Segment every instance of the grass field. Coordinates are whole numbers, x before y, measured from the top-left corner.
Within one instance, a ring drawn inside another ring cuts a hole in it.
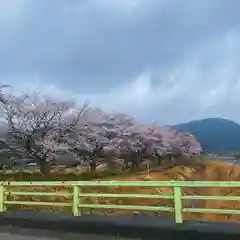
[[[208,181],[240,181],[240,166],[226,163],[220,161],[216,162],[210,162],[206,164],[206,168],[200,170],[192,167],[180,166],[165,170],[154,168],[149,175],[144,171],[132,173],[127,172],[119,175],[115,173],[99,173],[94,176],[94,179],[109,180],[115,180],[128,181],[143,180],[147,181],[152,180],[181,180],[185,181],[189,180]],[[88,198],[80,199],[85,203],[118,204],[131,205],[172,206],[174,201],[167,199],[154,199],[150,200],[144,199],[138,199]],[[173,192],[170,188],[136,188],[116,187],[112,188],[102,187],[84,187],[82,190],[87,193],[95,192],[104,193],[137,193],[168,194]],[[184,205],[190,207],[217,208],[240,209],[240,202],[236,201],[228,201],[210,200],[206,201],[202,200],[189,201],[185,200]],[[199,188],[195,189],[185,189],[184,192],[188,194],[199,195],[240,196],[240,189],[218,188]],[[224,221],[235,222],[240,222],[240,216],[226,214],[222,215],[212,214],[191,214],[189,213],[184,215],[184,219],[189,219],[226,222]],[[71,197],[55,197],[43,196],[39,197],[33,196],[8,196],[15,200],[28,201],[44,201],[63,202],[72,201]],[[53,180],[90,180],[91,176],[88,174],[80,174],[80,175],[68,173],[64,175],[55,172],[53,176]],[[71,209],[61,207],[25,206],[11,206],[10,209],[22,209],[36,211],[71,211]],[[84,213],[123,215],[138,214],[138,211],[134,212],[127,210],[113,210],[109,209],[101,210],[96,210],[84,209]],[[46,187],[35,187],[34,190],[41,191],[67,191],[70,189]],[[36,173],[27,174],[27,180],[41,180]],[[172,213],[156,213],[150,213],[166,218],[172,218],[174,217]],[[3,180],[13,180],[17,177],[10,174]]]

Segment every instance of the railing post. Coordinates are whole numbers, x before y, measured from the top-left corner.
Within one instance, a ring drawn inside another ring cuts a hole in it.
[[[79,186],[75,185],[73,187],[73,195],[72,210],[73,216],[79,216],[79,202],[80,204],[79,197]]]
[[[0,212],[2,212],[6,211],[5,198],[6,200],[5,192],[5,188],[3,184],[1,182],[0,189]]]
[[[181,191],[181,187],[177,186],[175,186],[173,187],[174,193],[174,203],[175,215],[175,219],[176,223],[183,223],[182,208],[182,198],[181,200],[182,195]]]
[[[83,210],[81,206],[82,201],[82,197],[79,196],[80,193],[82,193],[82,189],[79,185],[78,187],[78,194],[79,198],[78,199],[78,204],[79,208],[78,206],[78,212],[79,216],[81,216],[83,212]]]

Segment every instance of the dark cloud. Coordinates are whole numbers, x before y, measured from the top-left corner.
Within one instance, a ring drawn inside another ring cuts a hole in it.
[[[81,99],[90,98],[94,104],[98,104],[109,110],[127,111],[144,121],[156,120],[166,124],[201,117],[226,115],[230,118],[240,121],[240,117],[236,112],[235,108],[239,100],[239,49],[240,2],[235,0],[204,0],[200,1],[186,0],[81,0],[50,0],[33,1],[29,0],[1,0],[0,5],[0,26],[1,30],[0,49],[0,75],[4,82],[19,87],[24,87],[55,91],[69,95],[75,95]]]

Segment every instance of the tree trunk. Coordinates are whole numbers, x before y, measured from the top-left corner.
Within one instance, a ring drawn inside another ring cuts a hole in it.
[[[168,154],[168,161],[171,162],[173,161],[173,157],[172,154]]]
[[[139,169],[139,164],[137,160],[133,160],[135,161],[132,161],[132,168],[131,166],[132,170]]]
[[[128,166],[129,162],[129,161],[125,159],[124,160],[124,170],[127,170],[129,168],[129,164]]]
[[[133,154],[132,157],[132,170],[140,168],[139,167],[139,162],[138,155],[137,154]]]
[[[96,172],[96,161],[93,161],[90,163],[90,167],[91,173]]]
[[[50,176],[50,167],[45,159],[44,160],[40,160],[39,162],[40,172],[44,177],[46,177]]]
[[[20,164],[19,176],[19,180],[22,181],[23,179],[23,173],[24,167],[22,161]]]

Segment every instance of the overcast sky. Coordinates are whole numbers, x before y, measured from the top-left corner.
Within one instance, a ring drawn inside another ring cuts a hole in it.
[[[76,97],[80,102],[87,99],[91,101],[92,105],[99,106],[108,111],[116,111],[129,113],[141,121],[148,122],[156,121],[162,124],[170,124],[208,117],[224,117],[240,122],[240,1],[236,0],[0,0],[0,76],[2,84],[9,84],[18,89],[24,89],[51,92],[64,97]]]

